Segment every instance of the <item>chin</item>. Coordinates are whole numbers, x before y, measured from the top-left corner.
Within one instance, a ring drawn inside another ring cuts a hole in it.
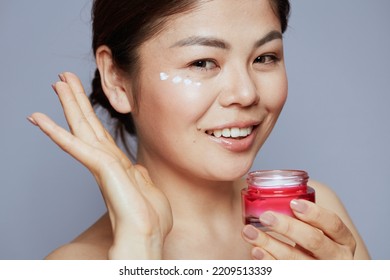
[[[236,161],[232,164],[229,164],[225,162],[218,165],[218,169],[214,170],[213,174],[215,178],[214,179],[218,181],[234,181],[240,179],[248,173],[251,167],[252,167],[253,161],[244,162],[244,163],[240,161]]]

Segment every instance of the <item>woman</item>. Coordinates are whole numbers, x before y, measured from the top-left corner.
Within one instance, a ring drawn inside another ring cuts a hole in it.
[[[317,204],[299,200],[292,201],[291,205],[295,218],[272,212],[265,212],[259,219],[272,231],[293,241],[285,243],[280,238],[261,231],[250,225],[242,226],[240,191],[246,185],[241,177],[248,172],[258,151],[267,138],[276,122],[287,97],[287,81],[284,62],[282,34],[287,26],[289,4],[287,0],[137,1],[118,1],[96,0],[93,7],[93,47],[98,68],[93,84],[92,102],[104,106],[129,132],[137,135],[136,166],[122,153],[96,116],[77,77],[71,73],[60,74],[60,81],[52,86],[58,95],[70,128],[70,133],[61,128],[43,114],[35,113],[29,117],[30,121],[41,128],[56,144],[87,167],[96,178],[108,209],[107,213],[90,228],[70,243],[52,252],[47,259],[243,259],[360,259],[369,257],[364,244],[339,200],[327,187],[315,182],[309,184],[316,189]]]

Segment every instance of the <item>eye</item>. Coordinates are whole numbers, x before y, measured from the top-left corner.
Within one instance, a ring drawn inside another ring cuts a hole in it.
[[[279,58],[275,55],[267,54],[269,55],[262,55],[257,57],[254,61],[254,63],[265,64],[271,64],[275,63],[279,61]]]
[[[215,62],[211,60],[207,59],[203,59],[205,60],[200,60],[194,61],[194,62],[190,64],[190,67],[203,71],[214,70],[212,69],[217,68],[217,66]]]

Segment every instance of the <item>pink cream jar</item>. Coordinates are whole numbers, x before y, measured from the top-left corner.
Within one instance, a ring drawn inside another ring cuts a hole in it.
[[[291,200],[296,199],[304,199],[315,202],[315,193],[314,189],[307,185],[309,176],[308,176],[307,172],[300,170],[264,170],[258,171],[250,172],[247,177],[248,188],[241,190],[242,200],[242,211],[244,224],[250,224],[261,229],[265,229],[259,220],[259,216],[264,212],[269,210],[292,216],[294,215],[290,207]]]

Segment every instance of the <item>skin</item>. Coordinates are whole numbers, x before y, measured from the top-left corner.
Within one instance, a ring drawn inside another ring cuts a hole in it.
[[[113,107],[121,113],[133,112],[139,138],[138,163],[134,166],[121,151],[96,117],[78,78],[73,73],[63,73],[54,88],[58,95],[70,128],[69,132],[58,126],[44,114],[34,113],[29,119],[65,151],[86,166],[95,177],[107,205],[108,213],[72,242],[52,252],[47,259],[295,259],[340,259],[369,258],[368,252],[341,203],[330,189],[316,182],[309,182],[316,189],[317,204],[304,201],[293,201],[291,205],[296,217],[292,218],[277,213],[267,212],[260,217],[263,223],[268,223],[271,230],[293,241],[293,246],[282,241],[275,235],[268,234],[249,226],[242,226],[240,191],[246,184],[241,178],[249,170],[257,153],[274,126],[287,97],[287,81],[283,56],[283,43],[280,34],[280,25],[267,0],[254,0],[236,1],[216,0],[202,3],[198,9],[186,14],[173,17],[168,27],[140,47],[141,66],[137,77],[130,77],[114,67],[109,48],[101,46],[96,53],[96,61],[102,77],[102,86]],[[211,136],[207,133],[215,128],[255,126],[250,138],[234,142]],[[190,85],[159,79],[162,71],[172,77],[178,76],[199,82],[200,86]],[[138,102],[133,102],[136,93]]]

